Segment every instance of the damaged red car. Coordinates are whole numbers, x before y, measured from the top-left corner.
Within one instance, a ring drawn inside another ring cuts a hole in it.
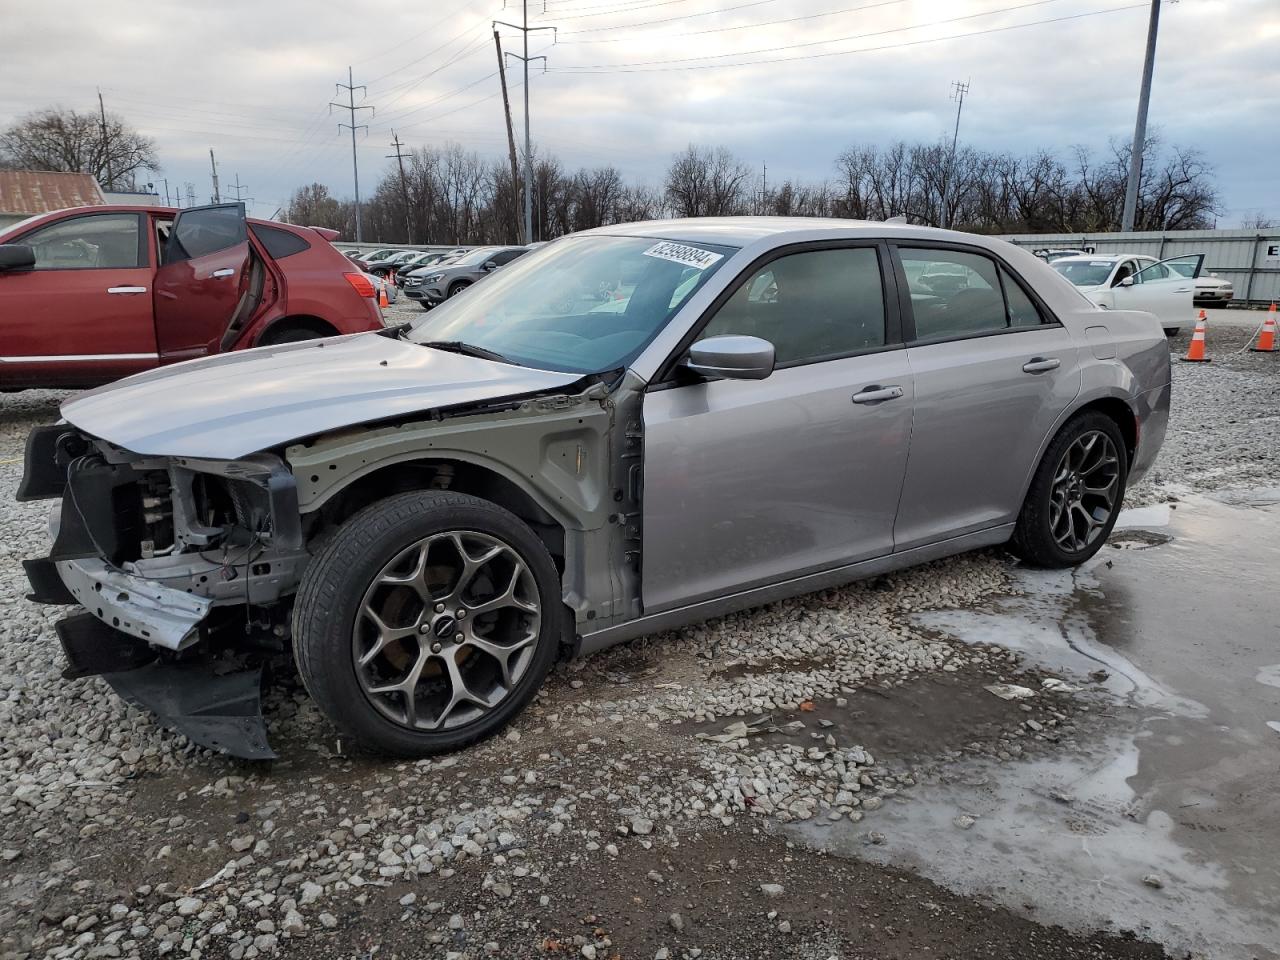
[[[238,349],[380,329],[384,325],[372,282],[331,244],[337,232],[246,218],[243,203],[180,209],[114,205],[73,208],[33,217],[0,232],[0,391],[38,387],[79,388],[95,386],[162,365]]]

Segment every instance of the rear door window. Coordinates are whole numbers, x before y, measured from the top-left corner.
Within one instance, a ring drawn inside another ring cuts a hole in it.
[[[114,214],[93,214],[67,218],[41,228],[21,238],[21,242],[33,247],[36,257],[35,270],[90,269],[125,269],[146,266],[145,234],[142,229],[140,215],[133,213]]]
[[[999,273],[1006,299],[1009,322],[1012,327],[1034,327],[1043,324],[1045,320],[1039,309],[1019,283],[1001,266]]]
[[[304,251],[310,248],[310,244],[303,238],[289,231],[269,226],[255,225],[252,229],[255,236],[273,259],[278,260]]]
[[[915,340],[922,341],[972,336],[1007,330],[1010,326],[1010,313],[1006,305],[995,263],[987,257],[962,251],[938,249],[900,248],[898,252],[907,280],[915,326]]]
[[[176,217],[165,251],[165,263],[172,263],[189,259],[196,259],[231,248],[247,241],[247,228],[243,206],[239,204],[231,204],[184,210]]]

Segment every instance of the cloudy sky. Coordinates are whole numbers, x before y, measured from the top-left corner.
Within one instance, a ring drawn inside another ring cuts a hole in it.
[[[671,155],[691,142],[727,146],[755,167],[767,164],[769,179],[828,177],[836,154],[852,144],[942,138],[954,122],[951,82],[969,81],[960,134],[964,144],[1019,152],[1084,144],[1103,151],[1110,139],[1131,137],[1148,15],[1147,0],[547,0],[529,6],[531,24],[559,28],[531,36],[530,53],[548,56],[548,72],[535,63],[530,82],[534,141],[571,167],[613,164],[631,178],[657,184]],[[191,183],[202,202],[211,194],[208,150],[215,149],[224,189],[238,177],[258,216],[269,215],[302,183],[319,180],[341,195],[351,194],[351,144],[327,106],[350,65],[376,111],[358,143],[362,191],[372,192],[395,131],[410,148],[454,140],[488,156],[505,155],[505,135],[490,22],[521,17],[518,0],[369,0],[342,4],[304,0],[219,0],[218,4],[46,0],[9,10],[0,39],[0,124],[48,104],[94,110],[100,88],[107,106],[156,140],[171,193]],[[1280,9],[1278,0],[1179,0],[1163,4],[1150,122],[1167,142],[1200,148],[1216,168],[1223,199],[1219,226],[1234,226],[1259,212],[1280,218]],[[519,129],[523,88],[513,87],[513,111]],[[519,50],[519,33],[503,29],[505,48]]]

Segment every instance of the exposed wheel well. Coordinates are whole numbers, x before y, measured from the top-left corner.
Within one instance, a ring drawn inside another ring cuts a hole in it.
[[[319,522],[310,535],[323,537],[324,531],[333,529],[368,504],[399,493],[428,489],[451,490],[472,495],[500,506],[523,520],[543,541],[562,574],[564,569],[565,539],[563,527],[526,492],[515,483],[498,473],[483,467],[461,461],[424,459],[388,465],[358,479],[325,504],[319,512]]]
[[[1120,430],[1125,443],[1129,464],[1132,465],[1136,450],[1138,438],[1137,422],[1134,413],[1124,401],[1117,398],[1102,398],[1086,404],[1077,411],[1075,416],[1091,411],[1097,411],[1106,415],[1116,423]]]
[[[326,321],[317,317],[305,315],[296,315],[281,318],[275,321],[259,334],[257,340],[257,345],[266,345],[276,342],[276,338],[286,333],[299,332],[307,332],[319,337],[337,336],[338,331],[333,325]]]

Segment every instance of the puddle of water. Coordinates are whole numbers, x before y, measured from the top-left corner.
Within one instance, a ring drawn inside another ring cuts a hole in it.
[[[1169,525],[1172,514],[1169,504],[1159,504],[1145,507],[1123,509],[1118,517],[1114,529],[1121,530],[1137,527],[1163,527]]]
[[[979,760],[950,767],[954,781],[920,788],[912,803],[891,804],[860,825],[811,821],[787,827],[795,836],[832,852],[916,867],[924,875],[970,894],[987,895],[1015,909],[1033,905],[1032,917],[1076,930],[1129,928],[1174,950],[1231,958],[1280,958],[1280,743],[1279,664],[1274,664],[1280,621],[1272,580],[1280,561],[1280,512],[1263,496],[1244,496],[1233,503],[1190,497],[1175,512],[1166,507],[1127,511],[1121,516],[1126,534],[1156,527],[1161,544],[1138,537],[1142,550],[1105,550],[1084,569],[1066,572],[1017,570],[1018,594],[983,609],[921,613],[917,624],[972,643],[995,643],[1021,651],[1030,662],[1082,685],[1091,674],[1115,700],[1108,738],[1083,754],[1002,764]],[[871,847],[863,841],[868,829],[885,833],[887,844]],[[955,825],[960,813],[977,818],[968,830]],[[1161,878],[1159,889],[1143,882],[1148,874]]]

